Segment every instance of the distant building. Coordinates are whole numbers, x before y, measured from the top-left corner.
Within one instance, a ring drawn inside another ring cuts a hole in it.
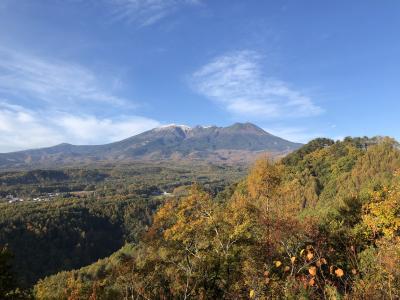
[[[16,197],[12,197],[11,199],[8,199],[8,203],[10,203],[23,202],[24,200],[24,199]]]
[[[6,199],[8,202],[9,203],[23,202],[24,200],[24,199],[17,197],[14,196],[10,194],[6,196]]]

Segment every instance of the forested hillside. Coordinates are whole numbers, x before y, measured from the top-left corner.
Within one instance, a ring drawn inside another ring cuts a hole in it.
[[[37,299],[288,299],[398,299],[400,295],[400,179],[400,153],[397,142],[388,138],[347,138],[337,142],[326,139],[314,140],[278,162],[261,159],[257,161],[244,179],[230,186],[215,196],[199,185],[193,185],[189,193],[168,198],[155,214],[152,224],[137,244],[127,245],[108,258],[78,270],[59,273],[39,281],[34,288],[34,294]]]
[[[150,199],[144,200],[140,199],[122,199],[118,201],[106,200],[100,201],[73,199],[42,203],[28,203],[18,206],[18,210],[12,205],[2,205],[0,212],[1,227],[0,236],[0,244],[7,244],[14,254],[15,268],[24,286],[33,284],[40,278],[57,272],[61,270],[70,270],[84,266],[109,255],[123,246],[126,241],[133,242],[137,241],[138,234],[150,224],[152,214],[157,206],[157,201]]]
[[[134,164],[93,166],[52,170],[38,170],[0,173],[0,249],[6,249],[12,264],[11,271],[15,274],[14,286],[29,288],[41,278],[65,270],[76,269],[90,264],[113,253],[127,243],[137,243],[141,235],[151,223],[152,217],[156,209],[168,197],[186,194],[188,189],[193,182],[200,182],[210,193],[215,194],[226,186],[241,177],[243,173],[243,167],[216,166],[205,164],[194,165],[158,163],[154,164],[143,163]],[[25,200],[9,203],[6,195],[11,195]]]

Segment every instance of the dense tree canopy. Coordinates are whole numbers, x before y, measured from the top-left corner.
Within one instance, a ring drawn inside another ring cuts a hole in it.
[[[0,212],[0,243],[7,243],[14,253],[15,257],[14,267],[25,285],[33,284],[37,280],[47,275],[56,273],[62,270],[70,270],[84,266],[111,254],[124,245],[125,241],[135,242],[140,234],[150,223],[152,214],[158,204],[151,200],[129,199],[116,201],[106,200],[102,201],[73,199],[36,203],[27,203],[16,206],[12,205],[2,205]]]
[[[394,299],[400,296],[400,274],[397,267],[400,259],[399,233],[400,187],[396,171],[400,166],[400,153],[395,141],[385,138],[347,138],[340,143],[325,139],[316,139],[276,164],[263,158],[257,161],[245,179],[226,189],[215,197],[197,185],[181,196],[170,198],[156,213],[153,224],[137,245],[114,254],[110,259],[73,272],[64,272],[41,281],[35,286],[35,295],[40,299],[87,299],[95,296],[99,299],[212,299],[220,298],[233,299],[241,298],[262,299],[338,299],[342,297],[349,299]]]
[[[400,154],[396,141],[388,138],[348,138],[337,142],[319,138],[278,162],[262,158],[255,162],[246,177],[216,193],[196,183],[189,189],[181,189],[161,202],[155,203],[141,226],[128,225],[141,210],[128,213],[131,204],[127,199],[101,204],[87,203],[81,206],[79,215],[88,213],[94,217],[107,216],[107,220],[124,223],[122,235],[128,243],[109,257],[80,269],[65,271],[42,279],[33,287],[36,299],[251,299],[398,299],[400,295],[400,273],[398,268],[400,261]],[[68,216],[65,221],[68,225],[76,219],[75,210],[65,203],[59,206]],[[108,226],[92,229],[99,234]],[[128,238],[138,227],[145,229]],[[79,238],[80,245],[85,245],[85,239]],[[84,227],[85,237],[90,230]],[[151,210],[156,213],[151,219]],[[145,201],[143,208],[148,207]]]

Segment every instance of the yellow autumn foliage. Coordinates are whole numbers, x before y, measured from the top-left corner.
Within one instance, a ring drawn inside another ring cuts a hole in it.
[[[363,222],[366,227],[374,236],[381,235],[381,234],[389,238],[393,238],[400,229],[400,182],[398,181],[396,185],[390,189],[383,189],[383,191],[376,191],[371,193],[373,200],[371,203],[364,205],[363,209],[364,213],[363,218]]]
[[[247,185],[249,193],[252,198],[269,197],[274,191],[279,184],[281,180],[279,171],[276,165],[267,159],[258,159],[254,164],[247,178]]]

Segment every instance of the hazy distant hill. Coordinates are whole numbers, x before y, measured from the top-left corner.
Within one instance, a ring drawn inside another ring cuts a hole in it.
[[[217,162],[231,162],[248,161],[252,159],[258,154],[265,152],[275,155],[281,155],[299,148],[301,144],[291,142],[270,134],[251,123],[237,123],[227,127],[221,127],[211,126],[207,127],[197,126],[192,128],[184,125],[171,125],[159,127],[131,137],[121,141],[103,145],[82,145],[61,144],[53,147],[0,154],[0,167],[9,168],[61,165],[79,163],[108,162],[133,161],[137,160],[146,161],[169,160],[201,160]]]

